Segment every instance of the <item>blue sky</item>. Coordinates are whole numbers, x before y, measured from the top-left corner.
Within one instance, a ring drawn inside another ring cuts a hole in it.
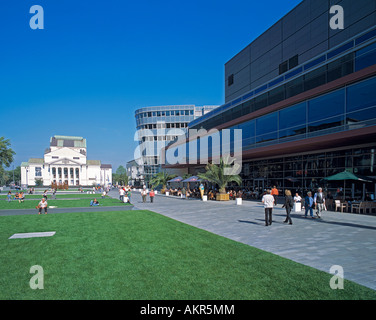
[[[230,1],[214,0],[167,1],[85,0],[2,0],[0,4],[1,20],[0,37],[1,41],[0,60],[0,135],[9,139],[16,154],[14,161],[15,167],[32,157],[43,157],[43,152],[49,145],[49,138],[55,134],[81,136],[87,138],[88,158],[112,164],[114,169],[132,159],[136,143],[133,139],[136,128],[134,114],[135,109],[146,106],[187,104],[206,105],[224,104],[224,64],[299,3],[302,0],[272,1],[234,0]],[[44,10],[44,30],[32,30],[29,26],[29,21],[32,16],[29,12],[31,5],[41,5]]]

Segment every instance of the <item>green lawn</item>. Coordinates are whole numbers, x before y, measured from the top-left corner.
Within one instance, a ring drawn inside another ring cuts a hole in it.
[[[265,299],[376,299],[376,292],[346,280],[344,290],[332,290],[329,285],[331,275],[286,259],[190,226],[149,211],[119,211],[111,212],[71,213],[43,215],[0,216],[0,299],[153,299],[199,300],[236,299],[242,300]],[[44,290],[33,290],[28,286],[32,276],[29,272],[32,265],[41,265],[44,271]],[[10,240],[7,238],[15,233],[38,231],[57,231],[54,237]]]
[[[81,198],[85,199],[90,198],[90,199],[93,198],[98,197],[96,198],[101,198],[101,193],[94,194],[78,193],[73,193],[71,194],[56,194],[56,199],[76,198]],[[26,200],[27,199],[41,199],[43,196],[43,194],[34,194],[30,195],[28,194],[24,194]],[[7,200],[7,195],[2,194],[1,196],[0,194],[0,200],[4,199]],[[47,194],[47,198],[51,200],[52,194]],[[12,197],[13,200],[15,195],[15,194],[13,192]]]
[[[121,200],[110,198],[101,199],[101,196],[97,197],[93,196],[87,199],[67,200],[53,200],[47,199],[48,206],[55,206],[59,208],[84,207],[90,207],[90,201],[96,198],[99,202],[100,206],[115,206],[130,205],[127,203],[123,203],[119,201]],[[35,208],[35,206],[39,204],[41,198],[35,200],[26,200],[20,203],[17,201],[13,201],[9,202],[4,200],[0,200],[0,210],[7,209],[28,209]]]

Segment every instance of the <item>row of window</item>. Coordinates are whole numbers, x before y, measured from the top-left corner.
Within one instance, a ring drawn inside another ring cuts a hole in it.
[[[364,81],[330,93],[269,114],[229,128],[230,129],[242,129],[243,140],[248,144],[257,143],[299,135],[345,125],[350,125],[372,119],[376,119],[376,77]]]
[[[160,111],[146,112],[140,113],[136,115],[136,119],[148,118],[155,117],[175,116],[193,116],[194,114],[194,110],[172,110],[168,111]]]
[[[309,134],[326,133],[328,129],[337,132],[343,130],[355,129],[369,125],[376,125],[376,76],[363,81],[295,105],[243,123],[229,128],[231,136],[230,151],[234,152],[234,129],[238,129],[242,130],[242,150],[245,150],[256,147],[261,143],[276,143],[286,141],[286,138],[301,139],[307,138]],[[212,134],[207,137],[209,145],[215,143],[214,134]],[[199,147],[201,138],[197,141],[198,149],[197,158],[201,157]],[[189,157],[189,143],[197,143],[194,141],[186,144],[187,158]],[[206,150],[209,158],[212,154],[211,146]],[[218,136],[221,142],[222,140],[223,131],[219,131]]]
[[[161,129],[180,128],[188,128],[188,124],[190,123],[186,122],[188,123],[165,123],[149,124],[141,125],[137,127],[138,130],[145,129]]]
[[[155,141],[173,141],[177,139],[179,137],[177,136],[168,135],[166,136],[146,136],[142,137],[142,140],[143,142],[148,141],[150,142]]]
[[[208,130],[240,117],[274,104],[335,80],[357,71],[376,64],[376,42],[355,52],[350,53],[334,61],[297,78],[287,83],[273,89],[233,108],[223,112],[207,120],[200,122],[197,120],[191,124],[191,128],[197,129],[201,127]],[[219,112],[220,108],[216,110]]]
[[[265,160],[252,161],[243,163],[241,175],[244,181],[244,185],[255,187],[262,187],[268,185],[277,185],[281,187],[299,187],[309,188],[322,186],[322,179],[348,169],[358,175],[369,176],[375,176],[376,171],[375,156],[376,150],[376,146],[359,149],[352,149],[316,154]],[[336,186],[340,182],[335,182]],[[348,187],[351,188],[351,182]]]

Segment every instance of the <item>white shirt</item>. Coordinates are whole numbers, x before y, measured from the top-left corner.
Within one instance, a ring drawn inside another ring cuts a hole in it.
[[[294,201],[296,202],[300,202],[302,198],[299,196],[294,196]]]
[[[43,201],[40,201],[39,206],[41,208],[46,208],[47,206],[47,201],[41,202]]]
[[[120,189],[119,192],[120,195],[124,195],[125,193],[126,192],[122,189]]]
[[[274,199],[273,195],[269,194],[267,194],[263,196],[262,201],[264,205],[264,208],[273,208],[274,204]]]

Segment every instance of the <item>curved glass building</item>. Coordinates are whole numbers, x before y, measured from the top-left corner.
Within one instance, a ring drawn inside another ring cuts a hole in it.
[[[139,164],[143,167],[145,182],[149,181],[151,176],[160,171],[160,153],[162,149],[178,139],[179,136],[186,135],[189,123],[215,109],[218,106],[173,105],[175,106],[154,106],[141,108],[135,111],[136,124],[137,128],[137,138],[139,142],[140,150],[140,156],[138,159]]]

